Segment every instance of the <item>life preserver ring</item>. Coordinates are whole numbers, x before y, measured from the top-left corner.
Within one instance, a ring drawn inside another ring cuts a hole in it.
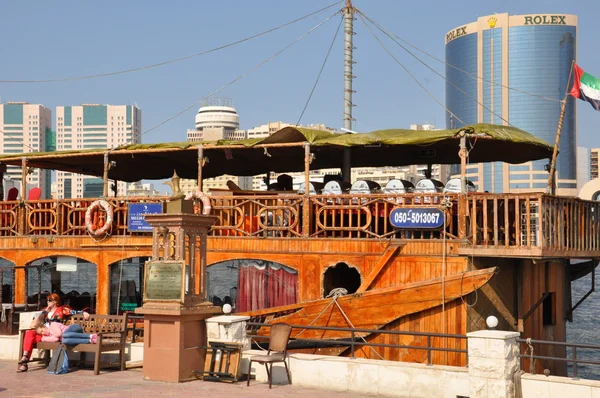
[[[85,219],[86,228],[89,233],[96,236],[107,234],[110,229],[111,229],[113,220],[113,208],[107,201],[103,200],[96,200],[89,206],[86,212]],[[97,212],[100,207],[106,212],[106,219],[104,222],[104,224],[99,227],[96,223]],[[94,217],[94,222],[92,221]]]
[[[212,208],[211,203],[209,198],[205,193],[200,190],[197,190],[192,193],[187,195],[185,198],[187,200],[193,199],[197,199],[201,201],[202,203],[202,214],[205,215],[209,215],[211,212]]]

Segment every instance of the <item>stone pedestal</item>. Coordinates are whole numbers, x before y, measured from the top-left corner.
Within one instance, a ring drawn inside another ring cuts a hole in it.
[[[246,332],[246,322],[251,318],[248,316],[226,315],[218,316],[206,320],[208,337],[208,341],[210,342],[237,343],[241,345],[243,351],[250,349],[250,341],[251,341]]]
[[[206,319],[220,313],[221,309],[209,303],[192,307],[180,307],[165,305],[161,305],[157,303],[138,308],[135,312],[144,315],[144,354],[143,377],[147,380],[169,382],[180,382],[197,379],[195,371],[199,371],[198,375],[202,375],[205,359],[206,349],[199,349],[195,347],[206,345]]]
[[[470,398],[485,398],[489,397],[506,398],[511,398],[515,396],[514,375],[519,368],[519,347],[516,340],[521,335],[517,332],[489,330],[467,333],[468,341],[468,347],[470,391]]]

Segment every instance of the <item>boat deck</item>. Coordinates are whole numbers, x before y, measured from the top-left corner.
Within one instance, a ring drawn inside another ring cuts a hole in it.
[[[472,193],[461,199],[458,194],[299,195],[292,193],[222,193],[211,197],[212,213],[219,218],[209,235],[221,239],[245,237],[264,240],[280,238],[305,240],[325,238],[339,240],[355,239],[366,240],[410,240],[415,239],[456,241],[459,248],[458,253],[479,256],[534,258],[597,258],[600,248],[600,203],[571,198],[556,197],[540,193],[528,194],[504,194]],[[89,244],[90,237],[85,227],[85,214],[89,206],[95,199],[65,199],[63,200],[11,201],[0,202],[0,237],[0,250],[15,248],[10,238],[17,238],[24,249],[35,249],[40,239],[50,240],[55,248],[75,246],[72,238],[83,238],[81,245]],[[101,240],[104,245],[129,245],[146,246],[151,244],[151,231],[134,231],[129,229],[129,204],[167,202],[167,197],[135,198],[117,198],[108,199],[114,210],[114,219],[110,234]],[[390,215],[393,209],[404,207],[416,208],[431,207],[443,209],[445,216],[444,226],[436,229],[398,229],[391,224]],[[64,246],[59,242],[65,239],[73,243]],[[464,212],[460,211],[460,203],[464,198]]]

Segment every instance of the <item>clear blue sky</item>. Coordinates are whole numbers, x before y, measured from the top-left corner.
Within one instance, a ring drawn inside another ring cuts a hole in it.
[[[106,73],[160,62],[196,53],[258,33],[333,3],[329,0],[137,1],[77,1],[54,2],[15,1],[3,3],[0,30],[3,38],[0,79],[48,79]],[[332,9],[270,34],[227,49],[165,66],[117,76],[70,82],[35,84],[0,84],[1,101],[24,101],[43,104],[53,110],[56,105],[75,105],[83,103],[136,104],[143,110],[143,132],[191,105],[280,50],[341,7],[342,3]],[[461,0],[447,1],[354,0],[354,5],[380,24],[404,39],[442,59],[444,55],[444,35],[452,28],[476,20],[477,16],[507,12],[511,14],[539,13],[579,14],[578,64],[588,72],[600,78],[600,52],[597,45],[597,17],[600,13],[600,1],[508,0],[501,2]],[[217,97],[230,98],[240,115],[241,127],[246,129],[271,121],[297,122],[339,23],[337,16],[276,58],[219,93]],[[364,131],[387,128],[403,128],[412,123],[432,123],[444,128],[444,111],[381,48],[361,21],[357,19],[355,42],[355,130]],[[302,124],[323,123],[336,128],[343,127],[343,29],[339,35],[313,98],[302,120]],[[400,48],[388,40],[386,45],[442,103],[445,98],[445,81],[420,65]],[[197,105],[187,112],[143,137],[143,142],[184,141],[186,129],[193,128]],[[579,146],[600,147],[600,113],[579,101]],[[444,65],[424,56],[426,62],[444,75]]]

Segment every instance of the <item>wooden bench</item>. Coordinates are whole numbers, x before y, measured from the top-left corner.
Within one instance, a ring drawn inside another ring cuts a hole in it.
[[[79,363],[84,362],[84,356],[86,352],[94,353],[94,374],[98,376],[101,365],[100,358],[102,353],[113,351],[119,351],[119,364],[120,370],[125,370],[125,349],[127,320],[128,314],[122,315],[90,315],[89,319],[85,320],[83,315],[72,315],[68,324],[76,323],[81,325],[85,333],[93,334],[94,333],[98,335],[97,344],[80,344],[67,346],[68,351],[79,352],[80,356]],[[42,361],[48,366],[50,359],[50,351],[56,349],[61,342],[38,342],[33,349],[44,349],[45,353],[44,357],[40,359],[35,359],[29,362]],[[25,330],[21,330],[20,338],[19,359],[23,354],[23,345]]]

